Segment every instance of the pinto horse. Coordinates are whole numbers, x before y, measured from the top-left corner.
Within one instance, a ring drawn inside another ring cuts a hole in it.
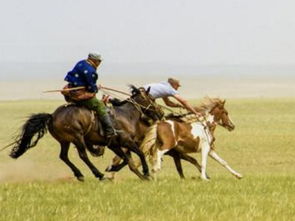
[[[19,136],[14,143],[10,155],[13,158],[18,158],[30,148],[36,146],[38,142],[49,129],[50,134],[60,143],[61,150],[60,155],[60,159],[66,163],[71,169],[78,180],[83,181],[84,177],[80,171],[68,158],[68,152],[71,142],[75,145],[78,152],[79,156],[89,168],[97,179],[104,180],[104,175],[89,161],[86,150],[96,154],[96,151],[92,145],[106,145],[116,154],[122,158],[124,162],[128,163],[131,170],[141,179],[148,179],[149,175],[149,170],[144,155],[137,145],[134,141],[134,137],[130,137],[128,129],[133,128],[138,129],[138,120],[145,115],[153,120],[157,120],[162,117],[158,115],[157,106],[152,100],[148,99],[148,90],[138,89],[134,86],[130,86],[132,90],[132,96],[128,99],[119,107],[114,107],[112,114],[115,127],[118,131],[118,136],[108,144],[105,138],[101,125],[95,114],[86,108],[71,104],[61,106],[55,110],[53,114],[44,113],[34,114],[26,121]],[[131,162],[129,156],[122,152],[121,145],[138,155],[143,166],[143,176]],[[115,168],[118,170],[121,168]]]
[[[205,116],[206,122],[204,123],[198,121],[190,114],[185,116],[160,122],[157,126],[157,136],[156,145],[153,163],[153,171],[155,172],[161,170],[161,162],[162,156],[170,151],[173,151],[172,157],[173,155],[178,172],[182,178],[183,174],[180,159],[184,159],[184,158],[194,164],[201,171],[201,179],[208,180],[208,177],[206,173],[207,159],[208,155],[211,157],[227,169],[235,176],[242,179],[242,175],[231,168],[226,161],[225,161],[216,153],[214,145],[215,138],[214,137],[214,133],[216,125],[220,125],[231,131],[235,128],[235,127],[228,115],[228,111],[224,108],[225,102],[217,98],[213,99],[207,97],[201,108],[196,108],[199,112],[203,112]],[[201,152],[202,156],[202,161],[200,166],[197,161],[192,159],[187,153],[194,153],[196,152]]]

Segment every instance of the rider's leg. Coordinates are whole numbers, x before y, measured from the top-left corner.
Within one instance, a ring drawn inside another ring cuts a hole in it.
[[[106,107],[103,102],[99,100],[95,97],[92,98],[81,102],[79,102],[83,105],[92,110],[96,111],[97,114],[102,124],[103,128],[104,129],[106,138],[109,139],[113,137],[116,134],[114,129],[113,126],[112,122],[108,113]]]

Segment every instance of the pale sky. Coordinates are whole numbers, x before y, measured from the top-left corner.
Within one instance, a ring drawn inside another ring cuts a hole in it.
[[[105,61],[109,63],[128,63],[145,62],[174,63],[188,65],[256,65],[278,65],[295,65],[295,0],[289,0],[45,0],[1,0],[0,13],[0,61],[37,62],[62,62],[71,61],[85,57],[89,51],[97,51],[101,53]]]

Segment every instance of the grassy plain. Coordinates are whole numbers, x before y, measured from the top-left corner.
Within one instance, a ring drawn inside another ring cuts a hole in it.
[[[88,169],[79,159],[73,147],[69,156],[82,171],[86,178],[84,184],[76,181],[68,167],[58,159],[59,151],[58,143],[49,135],[45,136],[36,147],[30,150],[17,160],[10,159],[8,155],[9,149],[0,152],[0,220],[39,220],[179,220],[295,220],[295,132],[295,98],[278,99],[262,98],[254,99],[229,99],[226,104],[231,117],[236,124],[236,128],[232,133],[221,128],[217,129],[216,151],[235,169],[244,175],[243,180],[237,180],[223,168],[211,159],[208,163],[208,172],[211,177],[211,182],[203,182],[198,178],[199,174],[191,165],[183,162],[186,180],[180,180],[175,170],[173,163],[169,157],[164,158],[163,169],[158,176],[156,181],[148,182],[141,182],[126,168],[118,174],[118,179],[114,182],[100,182],[94,179]],[[27,100],[25,101],[6,101],[0,102],[0,148],[11,142],[11,138],[22,124],[30,113],[47,112],[52,112],[62,101]],[[113,154],[109,151],[101,158],[90,158],[102,172],[110,161]]]

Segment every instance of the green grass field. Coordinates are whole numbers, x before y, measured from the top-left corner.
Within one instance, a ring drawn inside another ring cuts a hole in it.
[[[216,142],[217,152],[236,170],[244,175],[243,180],[238,180],[214,161],[209,158],[208,171],[212,181],[206,182],[199,180],[199,174],[193,166],[183,163],[186,180],[180,180],[174,167],[172,160],[168,157],[164,157],[163,168],[157,177],[157,181],[141,182],[127,167],[119,173],[115,182],[100,182],[94,178],[88,169],[81,161],[72,147],[70,153],[70,158],[81,170],[85,176],[85,182],[81,183],[75,180],[69,168],[58,158],[59,152],[58,143],[48,134],[41,140],[37,146],[30,150],[17,160],[8,158],[9,148],[0,153],[0,220],[21,220],[130,220],[248,220],[295,220],[295,116],[295,99],[228,99],[226,106],[237,128],[231,133],[219,127],[216,132],[217,138]],[[11,142],[14,135],[30,113],[51,112],[63,101],[41,101],[20,101],[0,102],[0,148]],[[104,170],[114,155],[108,150],[102,158],[90,158],[100,170]]]

